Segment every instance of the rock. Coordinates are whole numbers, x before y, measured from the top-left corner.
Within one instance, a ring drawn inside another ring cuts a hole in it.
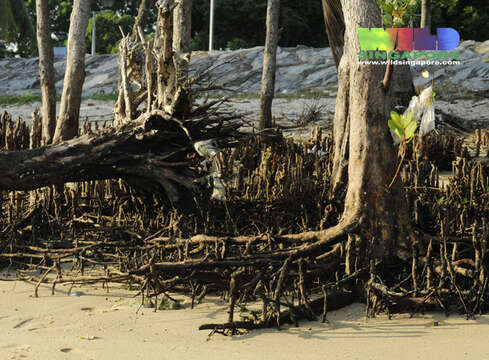
[[[480,60],[481,56],[476,52],[470,49],[462,49],[460,52],[460,60],[464,61],[469,60],[476,61]]]
[[[473,46],[473,50],[479,54],[483,55],[484,56],[489,56],[489,40],[484,41],[486,42],[478,43]]]
[[[276,91],[286,90],[291,93],[328,88],[337,85],[337,73],[330,48],[311,48],[301,45],[291,48],[277,48],[277,64]],[[233,51],[215,51],[210,55],[204,51],[194,52],[191,59],[190,74],[195,75],[200,72],[211,69],[210,77],[216,82],[234,91],[230,95],[260,92],[263,57],[263,46]],[[411,66],[415,85],[425,86],[434,78],[436,82],[442,83],[448,81],[472,91],[488,92],[489,40],[484,42],[466,41],[462,42],[457,49],[461,54],[462,65],[452,66]],[[40,93],[38,58],[27,59],[11,58],[9,59],[0,59],[0,93],[11,94]],[[108,93],[117,92],[119,78],[118,65],[118,55],[102,55],[94,57],[86,56],[86,77],[83,90],[84,96],[102,92]],[[64,78],[65,60],[60,59],[54,63],[57,92],[61,92]],[[428,79],[421,77],[421,71],[428,70],[431,75]]]
[[[461,85],[469,89],[477,91],[489,91],[489,64],[482,62],[473,62],[471,63],[467,63],[463,65],[458,68],[456,73],[452,78],[453,83]]]
[[[472,46],[476,44],[477,43],[473,40],[468,40],[461,42],[458,47],[458,49],[463,48],[471,47]]]
[[[304,86],[308,86],[311,88],[319,88],[321,84],[328,84],[337,82],[337,71],[335,66],[322,65],[318,67],[304,79],[303,84]]]

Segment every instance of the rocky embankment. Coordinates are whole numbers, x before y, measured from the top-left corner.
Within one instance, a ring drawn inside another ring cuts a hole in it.
[[[337,74],[330,48],[311,48],[299,46],[294,48],[279,48],[277,56],[278,69],[276,79],[276,90],[282,93],[294,93],[302,91],[333,90],[337,85]],[[211,79],[238,95],[259,92],[261,78],[263,55],[263,46],[235,51],[220,51],[209,55],[205,52],[197,52],[192,55],[191,68],[194,73],[210,68]],[[489,40],[484,42],[464,41],[460,45],[462,64],[455,66],[412,66],[416,85],[422,85],[431,80],[422,78],[419,73],[428,68],[438,84],[448,84],[487,97],[489,93]],[[40,86],[37,57],[30,59],[0,59],[0,94],[4,95],[32,93],[40,92]],[[118,55],[103,55],[94,57],[87,56],[86,65],[86,78],[83,91],[85,96],[100,92],[111,93],[117,90],[118,76]],[[55,62],[56,84],[59,91],[62,87],[65,64],[64,59]]]
[[[283,95],[274,100],[273,114],[284,126],[294,125],[313,103],[321,108],[320,122],[314,122],[311,126],[319,125],[329,129],[334,111],[337,82],[337,74],[330,48],[317,49],[299,46],[294,48],[280,48],[278,52],[278,67],[276,81],[277,92]],[[412,66],[415,84],[423,86],[435,79],[436,100],[435,105],[438,110],[457,117],[463,126],[468,129],[483,128],[489,127],[489,40],[484,42],[464,41],[459,47],[463,64],[454,66]],[[192,53],[191,68],[193,74],[207,70],[210,79],[214,82],[222,85],[227,95],[236,100],[226,105],[237,111],[251,112],[250,121],[256,122],[260,105],[259,100],[253,96],[242,99],[241,95],[259,93],[260,89],[263,55],[263,47],[232,51],[222,51],[209,55],[205,52]],[[84,84],[84,97],[80,113],[81,117],[94,121],[110,120],[112,116],[113,101],[104,101],[88,99],[90,95],[103,92],[107,94],[117,91],[118,80],[118,55],[103,55],[94,57],[87,56],[86,67],[86,80]],[[38,59],[1,59],[0,64],[0,95],[22,95],[28,92],[39,93]],[[0,105],[0,111],[7,110],[15,119],[20,116],[29,121],[33,108],[40,107],[40,103]],[[60,94],[62,86],[65,62],[61,60],[55,63],[57,87]],[[322,92],[323,96],[318,100],[307,99],[306,91]],[[420,75],[426,68],[433,75],[426,79]]]

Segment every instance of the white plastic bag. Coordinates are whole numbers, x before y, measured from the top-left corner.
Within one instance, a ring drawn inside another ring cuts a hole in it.
[[[419,96],[413,96],[411,100],[408,108],[404,114],[410,111],[412,111],[414,117],[420,126],[419,127],[419,136],[423,137],[430,132],[435,129],[435,116],[433,96],[433,90],[432,86],[430,86],[423,90]]]

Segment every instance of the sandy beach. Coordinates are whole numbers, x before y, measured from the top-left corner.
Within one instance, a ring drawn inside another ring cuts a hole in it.
[[[42,285],[39,290],[39,298],[34,298],[34,284],[18,281],[0,281],[0,359],[234,359],[411,359],[489,359],[487,339],[489,332],[489,316],[479,317],[475,320],[466,320],[463,316],[454,315],[447,317],[441,313],[419,314],[412,318],[407,314],[396,315],[390,320],[383,316],[365,321],[363,304],[355,304],[328,314],[329,324],[319,322],[301,322],[300,327],[286,326],[280,332],[275,329],[257,330],[243,335],[228,337],[216,334],[209,337],[210,331],[199,331],[197,326],[207,322],[225,322],[227,304],[216,298],[208,298],[191,310],[189,298],[179,297],[185,302],[182,310],[164,310],[156,312],[152,309],[140,308],[140,297],[134,298],[135,292],[126,290],[117,285],[111,285],[109,294],[99,285],[76,287],[71,291],[78,296],[68,296],[69,286],[57,286],[55,295],[51,296],[51,288],[47,285]]]

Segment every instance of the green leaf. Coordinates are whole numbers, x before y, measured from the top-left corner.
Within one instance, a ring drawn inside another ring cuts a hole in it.
[[[393,130],[396,128],[400,130],[402,130],[403,129],[401,116],[396,112],[395,111],[391,111],[391,120],[390,118],[391,123],[393,126]]]
[[[394,131],[399,128],[397,124],[393,119],[389,119],[388,121],[388,125],[391,130]]]
[[[391,118],[388,122],[388,125],[391,130],[396,134],[401,141],[403,140],[403,135],[402,137],[403,129],[399,127],[398,126]]]
[[[405,130],[405,138],[408,139],[413,138],[418,127],[418,124],[415,122],[417,121],[411,121],[407,126]]]
[[[412,111],[410,110],[404,115],[402,116],[404,116],[406,121],[408,124],[414,121],[414,116]]]
[[[390,116],[391,114],[391,118],[398,120],[400,120],[401,115],[395,111],[391,111]]]

